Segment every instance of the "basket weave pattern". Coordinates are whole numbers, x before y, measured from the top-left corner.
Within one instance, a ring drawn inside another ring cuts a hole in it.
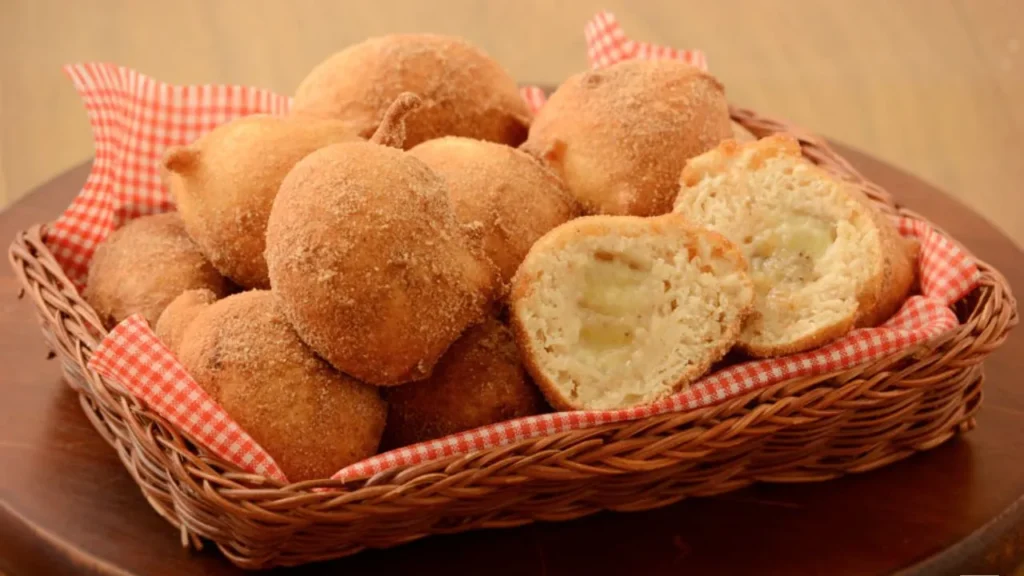
[[[574,519],[603,509],[627,511],[657,508],[687,497],[724,493],[758,481],[783,482],[817,481],[880,467],[937,445],[972,428],[982,395],[982,360],[1003,342],[1017,321],[1016,303],[1003,276],[980,261],[981,284],[953,307],[961,323],[956,330],[871,363],[837,373],[786,381],[710,407],[528,439],[516,444],[389,471],[355,482],[323,480],[279,486],[261,477],[239,471],[195,445],[115,383],[86,368],[105,331],[95,312],[82,300],[43,242],[41,225],[19,234],[10,248],[10,261],[37,309],[42,330],[93,425],[114,448],[154,509],[180,530],[183,544],[199,547],[211,540],[234,563],[245,568],[293,565],[348,555],[369,547],[388,547],[432,534]],[[758,136],[787,131],[798,138],[808,159],[859,187],[884,211],[923,220],[921,216],[896,206],[888,193],[867,181],[820,139],[797,128],[735,108],[732,116]]]

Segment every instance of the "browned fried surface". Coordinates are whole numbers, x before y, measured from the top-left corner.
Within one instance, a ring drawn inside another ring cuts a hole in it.
[[[228,283],[204,257],[195,243],[188,235],[178,213],[172,213],[140,217],[131,221],[112,233],[97,249],[90,263],[87,286],[82,294],[108,328],[135,313],[141,313],[150,324],[155,324],[163,309],[184,290],[206,288],[220,296],[228,293]]]
[[[420,161],[398,150],[369,143],[348,143],[322,148],[299,163],[283,182],[269,219],[266,254],[273,290],[302,339],[337,368],[367,382],[382,385],[397,384],[426,377],[443,352],[467,326],[480,320],[493,292],[496,276],[481,253],[473,253],[455,218],[443,181]]]
[[[529,381],[521,364],[511,331],[497,320],[489,318],[482,324],[469,329],[444,355],[431,376],[426,380],[387,389],[389,412],[383,448],[393,448],[437,438],[478,427],[539,413],[546,408],[538,389]]]
[[[300,114],[311,114],[341,119],[355,127],[361,135],[370,136],[388,107],[401,92],[412,92],[423,98],[425,106],[411,115],[407,128],[406,149],[426,140],[446,135],[464,136],[517,145],[525,139],[531,115],[518,92],[516,82],[498,63],[474,46],[459,38],[428,34],[399,34],[373,38],[351,46],[331,56],[311,71],[296,89],[293,111]]]
[[[533,243],[546,232],[578,215],[578,205],[558,177],[529,155],[504,145],[464,138],[448,137],[424,142],[411,150],[410,154],[421,160],[445,179],[457,218],[464,224],[479,230],[486,254],[500,269],[503,283],[508,283]]]
[[[376,388],[359,382],[336,371],[304,345],[283,317],[270,291],[252,291],[228,297],[205,308],[188,328],[182,342],[180,359],[191,375],[275,460],[291,481],[325,478],[347,465],[376,453],[386,419],[386,407]]]
[[[687,159],[710,149],[733,134],[722,84],[713,77],[685,64],[674,61],[633,61],[620,63],[599,71],[590,71],[570,77],[551,97],[534,120],[524,150],[547,160],[563,177],[569,188],[590,213],[650,216],[671,211],[680,173]]]
[[[218,299],[218,295],[207,289],[196,289],[183,292],[170,303],[159,316],[154,329],[156,335],[175,355],[179,352],[181,341],[186,329],[200,312]]]
[[[373,143],[396,148],[403,148],[407,139],[406,128],[406,120],[410,114],[419,109],[423,104],[422,98],[410,92],[402,92],[387,109],[382,120],[368,141]]]
[[[266,115],[251,115],[225,124],[208,133],[191,145],[168,150],[165,162],[168,183],[189,233],[217,269],[240,285],[249,288],[269,288],[263,253],[266,223],[275,196],[282,180],[295,163],[311,152],[328,144],[357,139],[346,125],[337,121],[304,117],[278,117]]]
[[[920,244],[916,239],[902,237],[890,217],[881,213],[869,202],[865,200],[875,214],[883,244],[884,267],[882,280],[878,287],[878,292],[871,306],[859,311],[856,326],[861,327],[877,326],[884,323],[899,310],[910,294],[918,289],[918,271],[920,252]]]

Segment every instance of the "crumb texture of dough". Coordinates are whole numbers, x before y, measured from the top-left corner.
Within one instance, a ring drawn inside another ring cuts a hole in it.
[[[188,231],[214,266],[224,275],[245,288],[270,288],[264,256],[266,225],[274,198],[283,179],[290,169],[307,154],[329,144],[358,139],[344,124],[338,121],[304,117],[255,114],[243,117],[219,126],[190,145],[168,149],[163,162],[164,176]]]
[[[753,356],[773,356],[811,349],[841,336],[868,319],[891,313],[893,301],[902,301],[912,281],[911,246],[900,238],[891,220],[876,212],[861,193],[803,158],[798,142],[789,135],[776,135],[745,144],[729,141],[688,163],[681,176],[681,189],[674,206],[675,212],[700,225],[722,233],[740,247],[749,262],[755,289],[755,309],[745,324],[740,345]]]
[[[360,135],[369,136],[381,121],[388,106],[401,92],[412,92],[424,99],[424,105],[411,116],[406,125],[406,149],[421,142],[447,135],[470,137],[517,146],[525,139],[532,115],[519,94],[517,83],[503,67],[480,49],[460,38],[431,34],[393,34],[368,39],[334,54],[318,65],[303,79],[296,90],[292,113],[335,118],[344,122]]]
[[[257,290],[229,296],[203,309],[189,326],[182,340],[180,360],[190,374],[252,438],[270,454],[291,482],[327,478],[342,468],[376,453],[386,421],[386,406],[375,387],[357,381],[335,370],[302,342],[283,316],[270,292]]]
[[[268,224],[266,254],[273,291],[301,338],[336,368],[360,380],[378,385],[395,385],[427,377],[440,357],[467,327],[482,320],[496,293],[497,272],[478,248],[474,249],[456,219],[443,181],[422,162],[399,150],[370,143],[345,143],[325,147],[302,160],[285,179],[274,204]]]
[[[459,221],[481,235],[485,253],[500,270],[503,283],[507,284],[535,241],[551,229],[579,215],[578,204],[557,176],[534,158],[519,150],[495,143],[459,137],[446,137],[424,142],[408,152],[425,163],[446,181],[453,208]]]
[[[678,177],[687,159],[705,152],[733,134],[723,86],[713,76],[680,62],[667,60],[651,61],[631,60],[600,70],[573,75],[557,89],[536,116],[523,149],[547,162],[562,178],[587,211],[596,214],[651,216],[670,212],[678,187]]]
[[[189,236],[179,215],[174,212],[138,217],[111,233],[97,248],[90,262],[86,288],[82,296],[96,311],[100,319],[108,329],[135,313],[140,313],[151,325],[155,325],[164,308],[182,292],[192,289],[205,288],[220,296],[228,294],[229,284],[204,256],[197,245]]]
[[[742,323],[754,299],[745,261],[733,245],[720,235],[690,226],[682,217],[668,215],[660,217],[586,216],[555,228],[534,245],[515,277],[510,298],[511,321],[524,362],[551,405],[561,409],[615,409],[649,403],[686,387],[726,354],[738,338]]]
[[[383,445],[387,449],[403,446],[438,438],[479,427],[540,413],[546,408],[541,394],[524,372],[510,329],[495,319],[489,318],[482,323],[469,329],[444,355],[428,380],[385,389],[389,412]]]
[[[218,299],[218,295],[207,289],[197,289],[184,291],[168,305],[159,316],[154,328],[155,334],[167,347],[174,354],[178,354],[183,336],[186,329],[200,312]]]

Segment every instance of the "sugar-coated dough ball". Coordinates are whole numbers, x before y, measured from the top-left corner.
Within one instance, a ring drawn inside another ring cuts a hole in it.
[[[562,177],[587,211],[600,214],[650,216],[670,212],[678,186],[678,178],[687,159],[707,151],[733,134],[723,86],[710,75],[678,61],[666,60],[650,61],[630,60],[596,71],[585,72],[571,77],[561,85],[537,114],[523,149],[546,160]]]
[[[479,250],[474,249],[455,218],[443,180],[421,162],[400,150],[371,143],[344,143],[323,148],[300,161],[283,182],[271,212],[267,232],[267,258],[272,288],[300,337],[339,370],[375,385],[394,385],[426,377],[447,348],[466,327],[481,320],[493,297],[498,274]]]
[[[191,323],[200,312],[218,299],[218,295],[207,289],[196,289],[183,292],[168,305],[160,315],[154,328],[155,334],[173,353],[177,354],[185,331]]]
[[[428,379],[386,389],[389,411],[383,446],[387,448],[404,446],[495,423],[540,413],[546,409],[541,394],[528,378],[522,365],[510,329],[494,319],[489,320],[468,330],[446,353]]]
[[[481,233],[485,253],[500,270],[503,282],[508,283],[533,243],[549,230],[579,215],[577,203],[556,175],[528,154],[507,146],[468,138],[447,137],[424,142],[409,151],[445,179],[457,219]]]
[[[336,53],[314,68],[297,88],[292,109],[293,113],[325,116],[342,120],[360,135],[369,136],[380,122],[387,108],[401,92],[412,92],[424,99],[424,106],[407,121],[408,136],[404,147],[409,148],[423,141],[447,135],[463,136],[516,145],[525,139],[530,120],[530,113],[518,90],[515,80],[493,59],[478,48],[460,38],[428,34],[396,34],[368,39]]]
[[[189,236],[178,214],[172,212],[136,218],[110,234],[96,250],[90,263],[87,284],[82,297],[94,308],[105,327],[110,328],[135,313],[140,313],[151,325],[155,324],[165,307],[183,291],[204,288],[219,296],[228,293],[229,284],[205,258],[197,245]]]
[[[342,122],[306,117],[282,117],[266,115],[250,115],[221,125],[188,146],[172,148],[166,154],[164,164],[167,181],[189,233],[196,241],[206,256],[221,273],[245,288],[269,288],[266,265],[263,254],[266,222],[275,196],[282,180],[290,169],[307,154],[329,144],[357,139]]]
[[[269,452],[291,482],[328,478],[342,468],[374,454],[381,438],[386,418],[386,406],[377,389],[357,381],[335,370],[302,342],[287,322],[269,291],[251,291],[226,297],[202,310],[187,329],[182,341],[179,358],[189,373],[259,445]]]

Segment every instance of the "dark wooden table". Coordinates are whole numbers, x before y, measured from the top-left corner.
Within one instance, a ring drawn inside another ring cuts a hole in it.
[[[430,538],[387,551],[374,551],[293,571],[302,574],[389,574],[393,573],[464,574],[764,574],[1010,574],[1024,556],[1024,337],[1018,332],[987,361],[986,395],[977,430],[937,448],[880,470],[822,483],[795,485],[762,485],[718,497],[693,499],[653,512],[599,515],[571,522]],[[79,573],[167,575],[240,573],[214,551],[194,552],[180,548],[178,533],[150,508],[112,450],[91,427],[48,353],[28,303],[15,300],[18,284],[5,265],[0,274],[0,569],[9,575]],[[1014,288],[1024,287],[1024,257],[1011,241],[974,213],[927,184],[864,155],[842,150],[866,175],[890,189],[901,202],[931,217],[980,256],[1005,272]],[[76,193],[88,171],[84,165],[58,177],[0,213],[0,238],[6,243],[20,228],[54,218]]]

